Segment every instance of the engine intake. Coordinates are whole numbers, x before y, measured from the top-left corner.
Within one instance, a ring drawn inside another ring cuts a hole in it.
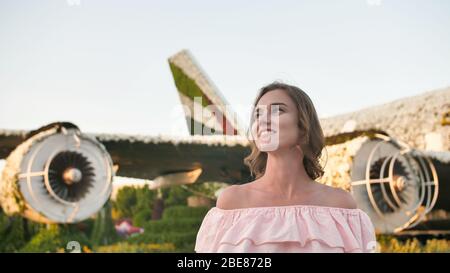
[[[54,123],[35,131],[7,157],[0,185],[0,201],[3,209],[8,215],[19,214],[35,221],[49,223],[70,223],[84,220],[101,209],[109,198],[112,190],[113,165],[110,157],[104,146],[93,137],[81,133],[75,125],[68,123]]]

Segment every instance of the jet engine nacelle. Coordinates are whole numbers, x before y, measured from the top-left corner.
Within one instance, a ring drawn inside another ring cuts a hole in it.
[[[7,157],[0,184],[0,204],[7,215],[19,214],[34,221],[49,223],[69,223],[81,221],[99,211],[109,198],[112,190],[113,167],[111,158],[103,145],[93,137],[81,133],[75,125],[68,123],[56,123],[45,126],[34,132]]]
[[[375,227],[379,232],[386,233],[398,232],[404,229],[413,227],[423,220],[426,214],[431,211],[436,203],[439,191],[438,176],[434,165],[430,159],[419,151],[411,148],[402,142],[383,135],[379,135],[364,142],[353,157],[353,162],[351,170],[352,192],[360,208],[368,213]]]

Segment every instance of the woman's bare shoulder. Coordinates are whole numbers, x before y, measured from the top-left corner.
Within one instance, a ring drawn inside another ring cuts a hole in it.
[[[355,209],[357,208],[357,204],[351,193],[343,189],[335,187],[324,185],[327,188],[324,192],[324,198],[325,206],[336,207],[350,209]]]
[[[243,193],[240,185],[232,185],[227,187],[221,191],[216,202],[216,207],[220,208],[221,209],[232,209],[239,208],[242,198]]]

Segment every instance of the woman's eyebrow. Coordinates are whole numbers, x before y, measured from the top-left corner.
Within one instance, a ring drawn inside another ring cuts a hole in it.
[[[280,102],[275,102],[277,103],[272,103],[271,106],[276,105],[280,105],[287,106],[287,104]]]
[[[287,108],[287,104],[280,102],[274,102],[276,103],[272,103],[267,106],[271,107],[275,105],[276,107],[276,105],[280,106],[278,105],[286,106]],[[267,105],[258,105],[255,107],[255,111],[257,111],[261,109],[264,109]]]

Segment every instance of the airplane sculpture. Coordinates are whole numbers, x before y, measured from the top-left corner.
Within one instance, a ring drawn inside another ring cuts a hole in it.
[[[177,138],[83,133],[76,125],[69,122],[55,122],[33,131],[0,130],[0,159],[7,159],[0,180],[0,201],[3,211],[9,215],[19,214],[34,221],[49,223],[72,223],[82,221],[100,210],[110,197],[114,182],[123,177],[136,178],[152,182],[146,184],[153,189],[175,185],[216,181],[230,184],[245,183],[252,180],[249,170],[242,160],[250,153],[249,142],[245,130],[225,99],[188,51],[184,50],[167,59],[169,64],[185,115],[191,137]],[[325,174],[320,181],[330,185],[344,188],[352,192],[359,207],[368,213],[378,231],[384,233],[398,232],[420,224],[434,208],[449,211],[450,204],[450,88],[447,88],[338,116],[321,119],[326,141],[326,159]]]

